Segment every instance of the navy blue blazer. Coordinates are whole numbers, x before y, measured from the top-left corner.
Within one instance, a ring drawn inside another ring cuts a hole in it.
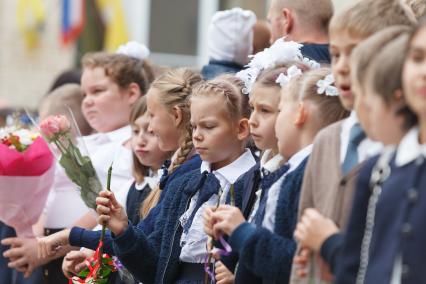
[[[179,220],[180,216],[187,210],[191,199],[203,186],[203,175],[198,168],[177,178],[170,182],[169,187],[175,189],[168,191],[164,199],[162,207],[156,223],[154,232],[148,235],[136,227],[129,226],[127,230],[121,235],[114,239],[114,250],[115,254],[131,273],[140,281],[144,283],[173,283],[179,275],[181,246],[179,241],[182,234],[182,227]],[[243,179],[239,179],[235,185],[235,198],[236,204],[241,206],[242,187]]]
[[[169,183],[183,174],[189,171],[200,168],[201,162],[200,155],[196,155],[184,163],[168,176],[164,187],[162,191],[159,203],[153,208],[145,219],[141,220],[137,223],[131,223],[140,230],[143,231],[148,235],[154,231],[154,226],[158,215],[159,215],[164,197],[169,189]],[[69,237],[69,242],[71,246],[84,247],[94,250],[97,248],[101,234],[101,231],[92,231],[77,227],[72,227]],[[107,229],[104,240],[104,252],[114,256],[112,244],[111,232]],[[131,210],[129,217],[130,221],[136,221],[138,220],[131,216],[135,214]],[[129,199],[127,205],[130,201]]]
[[[296,248],[296,243],[293,237],[293,233],[297,223],[297,216],[300,193],[303,180],[304,172],[308,158],[304,158],[306,159],[292,172],[287,175],[282,184],[277,205],[275,226],[274,233],[265,228],[260,228],[248,222],[244,223],[238,227],[230,237],[229,241],[233,250],[239,254],[239,262],[235,277],[236,275],[235,283],[288,283],[291,269],[292,261]]]
[[[369,251],[369,263],[366,274],[365,283],[390,283],[395,260],[399,253],[402,258],[402,270],[401,283],[426,283],[425,257],[426,245],[426,195],[424,191],[426,187],[426,163],[424,157],[401,167],[396,167],[394,157],[390,164],[391,168],[391,175],[382,185],[382,192],[377,203],[375,218],[375,224]],[[343,245],[342,251],[340,256],[336,283],[355,283],[356,275],[359,267],[361,242],[364,233],[368,202],[371,192],[369,185],[370,178],[373,168],[379,157],[375,157],[368,161],[360,173],[354,199],[353,207]]]

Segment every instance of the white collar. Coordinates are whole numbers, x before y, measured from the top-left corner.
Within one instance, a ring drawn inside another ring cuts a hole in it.
[[[396,156],[395,161],[396,166],[400,167],[405,165],[413,161],[422,155],[426,157],[426,145],[422,144],[419,144],[419,130],[416,126],[407,133],[401,141],[398,147]]]
[[[157,175],[155,176],[145,176],[143,182],[141,183],[135,183],[135,186],[136,190],[140,190],[144,189],[147,184],[149,186],[151,190],[155,188],[158,184],[159,180],[159,176]]]
[[[290,168],[288,172],[290,172],[294,170],[311,154],[313,146],[313,144],[310,144],[295,154],[288,160],[288,164],[290,165]]]
[[[260,166],[270,172],[274,172],[275,171],[279,168],[281,164],[284,159],[279,153],[268,160],[267,160],[270,156],[272,152],[272,150],[270,149],[266,149],[268,150],[265,150],[260,161]]]
[[[256,165],[256,161],[253,156],[250,150],[246,148],[245,152],[230,164],[215,171],[211,171],[211,167],[210,163],[206,161],[202,161],[200,168],[201,172],[208,171],[209,173],[211,172],[216,176],[220,176],[224,178],[228,183],[232,184],[243,174],[249,170]]]

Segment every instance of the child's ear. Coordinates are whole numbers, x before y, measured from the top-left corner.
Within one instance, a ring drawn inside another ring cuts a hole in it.
[[[139,85],[135,83],[130,83],[128,87],[127,88],[128,101],[130,105],[132,105],[141,97],[141,93]]]
[[[246,118],[244,118],[240,120],[238,126],[238,136],[237,134],[238,139],[242,141],[243,140],[247,139],[250,134],[250,129],[248,121],[250,121]]]
[[[307,120],[308,116],[308,111],[304,103],[305,102],[299,102],[299,104],[297,108],[297,112],[296,117],[294,122],[295,126],[299,128],[303,126]]]
[[[177,127],[181,124],[183,117],[182,109],[178,106],[174,106],[172,110],[172,116],[174,120],[174,125]]]

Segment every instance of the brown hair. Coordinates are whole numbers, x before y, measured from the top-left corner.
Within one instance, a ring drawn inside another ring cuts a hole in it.
[[[219,95],[223,96],[225,102],[227,107],[229,116],[234,119],[249,118],[250,116],[250,111],[248,95],[243,94],[242,90],[245,86],[243,81],[233,75],[221,75],[213,79],[205,82],[196,86],[193,92],[192,97],[208,96],[215,95],[215,96]]]
[[[404,3],[399,0],[363,0],[357,2],[338,13],[335,14],[331,20],[329,29],[330,33],[347,32],[352,36],[365,38],[384,28],[394,25],[414,25],[417,21],[411,9]]]
[[[105,69],[105,74],[115,82],[120,88],[125,89],[132,83],[137,83],[142,94],[146,94],[154,77],[153,71],[150,63],[146,60],[141,60],[121,54],[100,52],[96,52],[94,53],[89,53],[83,56],[82,63],[83,68],[94,68],[99,67]]]
[[[148,175],[149,173],[149,167],[144,165],[140,163],[136,156],[134,152],[132,152],[133,167],[132,168],[133,175],[137,183],[142,183],[144,179],[144,177]],[[132,107],[130,114],[130,124],[133,125],[137,119],[145,114],[147,110],[146,98],[144,97],[140,97],[134,104]]]
[[[331,74],[331,70],[328,68],[322,68],[311,70],[296,78],[291,84],[295,84],[297,89],[296,96],[301,100],[305,100],[313,103],[316,107],[318,111],[318,116],[315,120],[316,125],[318,130],[347,117],[349,113],[342,105],[338,97],[339,96],[331,96],[324,94],[318,94],[318,89],[317,84],[319,80],[323,80],[326,76]]]
[[[76,84],[66,84],[57,88],[44,97],[40,103],[39,110],[43,110],[47,113],[51,115],[56,114],[62,114],[68,116],[69,113],[68,108],[71,110],[76,121],[78,127],[80,131],[83,136],[91,134],[93,130],[90,126],[87,121],[83,115],[81,108],[83,97],[83,93],[80,85]]]
[[[180,126],[184,138],[176,158],[172,163],[170,173],[177,169],[179,166],[187,160],[188,156],[193,151],[192,134],[192,130],[190,122],[189,98],[195,85],[196,85],[202,81],[201,75],[188,69],[183,68],[179,69],[172,69],[166,72],[159,77],[152,83],[151,88],[155,89],[159,91],[158,102],[171,111],[176,105],[182,110],[182,122]],[[158,187],[150,193],[141,205],[141,217],[146,217],[151,209],[157,204],[162,190]]]
[[[365,82],[367,71],[366,73],[368,67],[373,59],[377,54],[378,50],[379,50],[388,43],[400,35],[404,33],[408,33],[412,28],[409,26],[403,26],[394,26],[386,28],[379,32],[371,36],[362,42],[356,47],[354,49],[351,55],[351,72],[353,77],[361,87],[363,92],[364,90],[362,82]]]
[[[384,102],[389,106],[395,99],[395,92],[402,89],[402,71],[407,51],[407,43],[409,40],[409,33],[404,33],[387,44],[373,61],[367,70],[368,79],[367,84],[371,84],[372,89],[375,94],[379,95]],[[405,118],[403,127],[407,130],[409,129],[417,123],[417,117],[406,105],[396,112]],[[392,57],[392,61],[388,59]]]

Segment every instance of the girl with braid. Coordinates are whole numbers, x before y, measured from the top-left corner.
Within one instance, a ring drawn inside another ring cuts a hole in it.
[[[243,179],[239,178],[257,163],[246,144],[249,134],[248,120],[250,113],[248,97],[242,93],[244,85],[240,79],[230,75],[224,75],[196,86],[192,94],[190,108],[193,144],[202,160],[201,166],[170,182],[168,191],[162,202],[162,207],[153,233],[149,235],[128,225],[124,209],[116,200],[115,196],[108,191],[103,191],[97,199],[99,217],[98,221],[106,224],[114,235],[114,250],[120,260],[138,280],[144,283],[203,283],[205,278],[204,266],[207,260],[208,252],[206,246],[209,240],[203,229],[203,213],[206,207],[229,203],[240,204]],[[163,147],[171,141],[171,140],[161,141]]]
[[[149,119],[149,125],[147,130],[153,133],[157,138],[159,151],[174,153],[172,157],[172,162],[166,162],[162,169],[163,173],[158,185],[152,189],[141,205],[140,209],[141,221],[135,225],[135,230],[142,231],[148,236],[154,229],[154,225],[161,208],[162,200],[169,188],[169,184],[175,179],[179,179],[183,174],[200,167],[201,160],[195,152],[192,141],[190,122],[189,99],[193,87],[201,81],[201,76],[187,69],[169,70],[153,82],[146,96],[147,112]],[[101,232],[86,230],[77,226],[39,240],[39,255],[43,256],[55,254],[57,247],[70,244],[75,247],[83,247],[96,250]],[[70,276],[69,272],[79,272],[75,267],[81,268],[80,262],[85,261],[81,255],[73,253],[69,258],[64,271]],[[104,243],[104,252],[115,256],[111,233],[107,231]],[[132,224],[130,219],[128,224]]]

